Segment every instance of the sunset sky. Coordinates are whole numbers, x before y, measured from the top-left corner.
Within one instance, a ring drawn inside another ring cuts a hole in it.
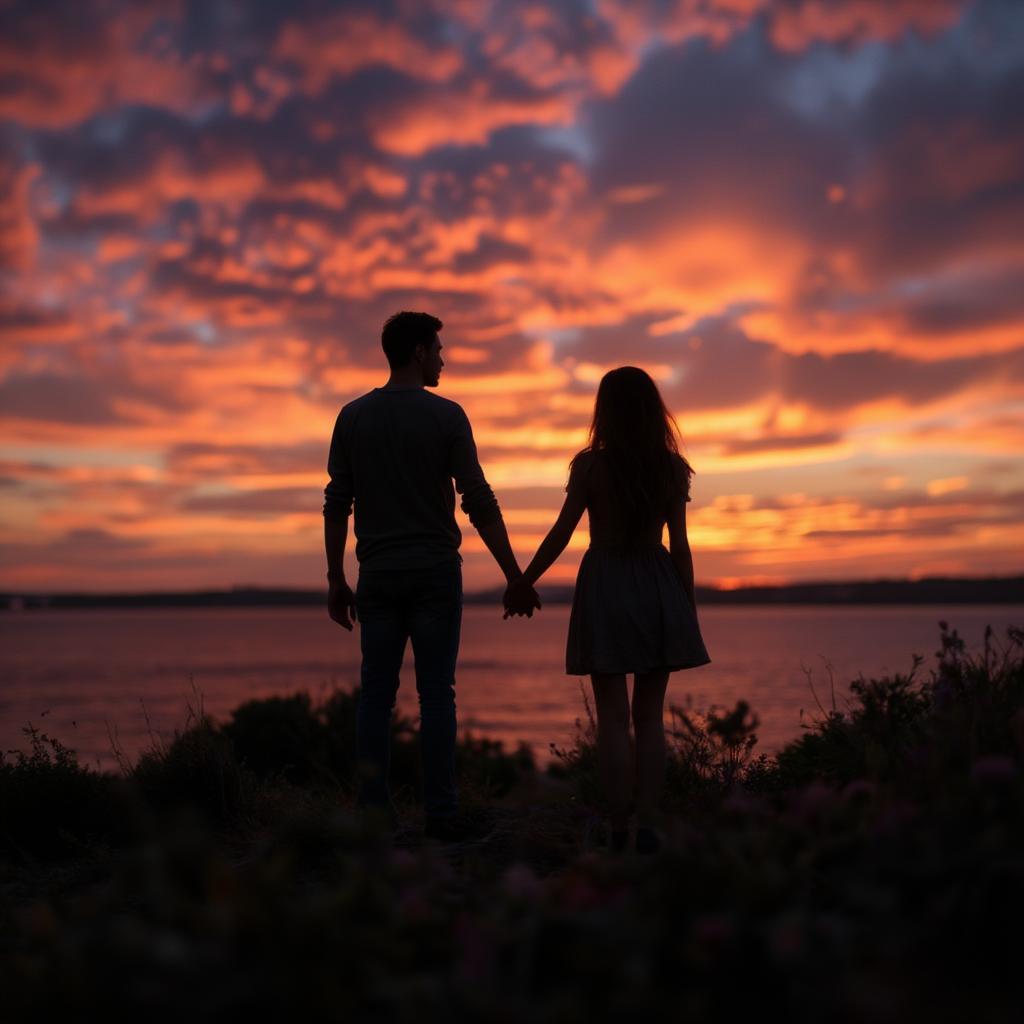
[[[660,383],[696,472],[687,519],[699,584],[1024,572],[1024,6],[1015,0],[589,0],[531,3],[448,0],[361,3],[0,0],[0,589],[25,591],[171,589],[252,584],[320,587],[324,571],[322,508],[329,438],[339,406],[387,378],[379,342],[382,320],[401,308],[439,315],[447,364],[439,392],[462,403],[524,565],[558,510],[569,457],[583,444],[598,378],[611,366],[643,365]],[[462,516],[467,588],[496,585],[500,575]],[[587,538],[585,524],[545,582],[570,580]]]

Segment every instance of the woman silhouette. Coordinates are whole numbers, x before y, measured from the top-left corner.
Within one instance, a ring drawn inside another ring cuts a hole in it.
[[[598,722],[598,757],[610,814],[611,848],[621,850],[627,846],[631,798],[635,800],[637,852],[653,853],[661,844],[655,827],[665,772],[664,701],[669,672],[709,663],[696,615],[692,558],[686,534],[685,511],[692,468],[678,452],[676,425],[651,377],[641,369],[627,365],[608,372],[600,381],[587,446],[571,460],[565,501],[557,520],[521,578],[506,591],[506,606],[511,612],[533,610],[533,586],[565,548],[585,509],[589,512],[590,545],[582,559],[577,576],[567,640],[566,674],[591,676]],[[631,708],[627,689],[626,674],[635,675]],[[670,547],[667,551],[660,540],[667,522]],[[635,755],[631,757],[630,718],[635,732]]]

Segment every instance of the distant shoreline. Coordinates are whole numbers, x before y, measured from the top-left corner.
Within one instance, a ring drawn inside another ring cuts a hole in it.
[[[898,605],[987,604],[1024,604],[1024,576],[985,578],[926,578],[919,580],[883,580],[803,583],[780,586],[745,587],[728,590],[697,586],[697,605],[883,604]],[[0,592],[0,613],[52,609],[165,607],[238,607],[322,605],[327,590],[239,586],[230,589],[168,592],[116,593],[65,592],[48,594],[23,592]],[[540,588],[542,601],[552,605],[568,604],[572,597],[572,586]],[[501,590],[493,589],[466,594],[465,603],[469,605],[500,604]]]

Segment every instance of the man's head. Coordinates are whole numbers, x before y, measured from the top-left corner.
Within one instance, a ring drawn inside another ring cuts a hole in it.
[[[424,386],[437,386],[441,369],[444,364],[440,354],[441,346],[438,332],[443,326],[442,321],[428,313],[403,311],[392,316],[385,322],[382,334],[382,346],[392,371],[416,367],[421,373]]]

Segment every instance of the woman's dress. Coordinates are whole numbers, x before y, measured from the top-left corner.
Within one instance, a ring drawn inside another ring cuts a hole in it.
[[[661,542],[664,516],[636,536],[624,539],[613,527],[610,475],[603,452],[587,452],[575,460],[567,489],[580,488],[585,497],[590,523],[591,542],[581,561],[576,582],[567,639],[566,673],[576,675],[673,671],[710,663],[696,614],[669,553]],[[678,459],[679,484],[689,502],[689,472],[682,459]]]

